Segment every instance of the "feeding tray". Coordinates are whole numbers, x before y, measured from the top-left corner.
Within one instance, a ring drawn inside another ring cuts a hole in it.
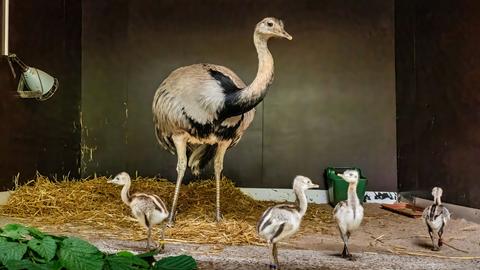
[[[381,205],[384,209],[403,215],[413,218],[418,218],[422,216],[423,212],[423,208],[418,207],[407,203],[397,203],[393,204],[383,204]]]

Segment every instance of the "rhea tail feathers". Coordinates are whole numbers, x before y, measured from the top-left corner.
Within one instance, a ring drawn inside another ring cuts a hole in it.
[[[188,157],[188,165],[192,172],[195,176],[198,176],[203,168],[205,168],[215,155],[217,149],[217,145],[212,145],[205,144],[201,145],[196,145],[192,150]]]

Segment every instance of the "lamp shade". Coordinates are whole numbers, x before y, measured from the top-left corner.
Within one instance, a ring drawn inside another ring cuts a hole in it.
[[[45,100],[49,98],[54,94],[58,87],[58,80],[41,70],[31,67],[27,67],[23,72],[21,76],[17,91],[22,98],[36,98],[39,100]],[[25,91],[25,86],[29,90]]]

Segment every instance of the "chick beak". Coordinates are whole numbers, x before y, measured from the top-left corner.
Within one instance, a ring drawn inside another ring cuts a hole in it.
[[[107,180],[107,183],[113,183],[113,180]]]

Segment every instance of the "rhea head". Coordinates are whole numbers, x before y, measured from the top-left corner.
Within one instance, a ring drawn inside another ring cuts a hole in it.
[[[436,198],[437,198],[441,197],[443,193],[443,189],[439,187],[434,187],[432,190],[432,195]]]
[[[300,175],[295,177],[293,185],[293,189],[305,190],[313,188],[319,188],[319,185],[315,184],[313,184],[311,180],[307,177],[303,176],[301,176]]]
[[[339,176],[345,180],[346,182],[351,183],[357,183],[359,179],[359,172],[356,170],[349,170],[351,169],[343,171],[343,174],[338,174],[338,176]]]
[[[290,40],[292,40],[292,36],[285,31],[284,29],[284,25],[282,21],[276,18],[272,17],[267,17],[260,21],[256,26],[255,30],[255,34],[268,40],[269,38],[273,37],[284,38]]]
[[[124,185],[130,181],[130,176],[125,172],[121,172],[112,179],[107,181],[109,183],[111,183],[119,185]]]

